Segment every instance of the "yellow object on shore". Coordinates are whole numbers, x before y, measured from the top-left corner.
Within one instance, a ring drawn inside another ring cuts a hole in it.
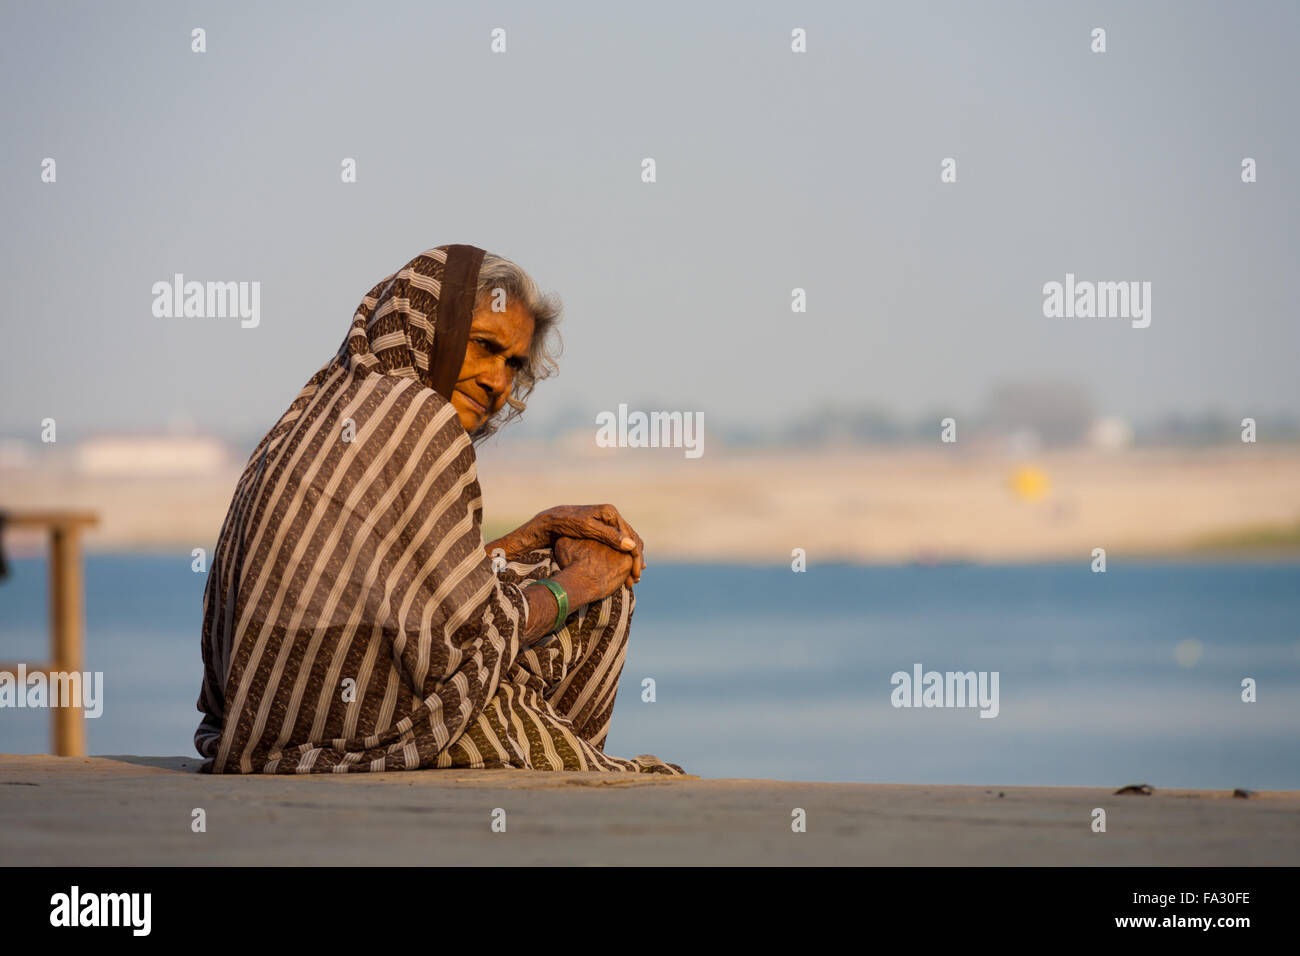
[[[1012,489],[1018,498],[1031,501],[1038,500],[1046,496],[1050,489],[1050,481],[1046,473],[1041,469],[1031,466],[1022,466],[1015,471],[1011,478]]]

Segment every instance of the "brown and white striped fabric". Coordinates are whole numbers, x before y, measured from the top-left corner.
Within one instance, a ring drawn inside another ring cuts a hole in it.
[[[203,717],[194,739],[207,773],[296,773],[403,770],[427,767],[519,767],[682,774],[682,768],[647,755],[629,761],[603,754],[635,601],[628,587],[572,612],[562,630],[539,646],[524,649],[521,638],[529,615],[523,584],[558,571],[548,548],[534,552],[495,573],[481,537],[482,503],[473,446],[448,399],[463,361],[482,250],[457,244],[428,250],[374,287],[361,303],[339,353],[313,376],[252,454],[235,491],[208,573],[202,632],[204,675],[198,705]]]
[[[682,768],[646,754],[629,761],[603,753],[625,656],[635,599],[632,589],[622,586],[606,598],[574,610],[558,633],[523,651],[495,696],[463,736],[437,761],[437,766],[478,767],[529,767],[537,769],[636,771],[682,774]],[[559,570],[548,547],[509,562],[499,575],[504,582],[517,584],[553,575]]]

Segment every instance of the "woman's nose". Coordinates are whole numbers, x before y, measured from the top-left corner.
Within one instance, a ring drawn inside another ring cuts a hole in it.
[[[504,365],[494,365],[480,376],[479,383],[490,399],[494,400],[505,391],[508,385]]]

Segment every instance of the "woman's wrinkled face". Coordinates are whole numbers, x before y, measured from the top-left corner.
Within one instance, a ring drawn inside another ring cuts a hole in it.
[[[504,311],[493,312],[490,298],[474,312],[465,358],[451,400],[467,433],[472,433],[500,410],[510,394],[515,376],[526,360],[534,329],[534,318],[524,307],[513,301],[508,302]]]

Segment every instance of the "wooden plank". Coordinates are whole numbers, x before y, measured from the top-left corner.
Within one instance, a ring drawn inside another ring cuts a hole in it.
[[[97,513],[86,511],[64,511],[54,510],[32,511],[14,511],[2,510],[5,528],[34,528],[87,527],[97,525],[99,520]]]

